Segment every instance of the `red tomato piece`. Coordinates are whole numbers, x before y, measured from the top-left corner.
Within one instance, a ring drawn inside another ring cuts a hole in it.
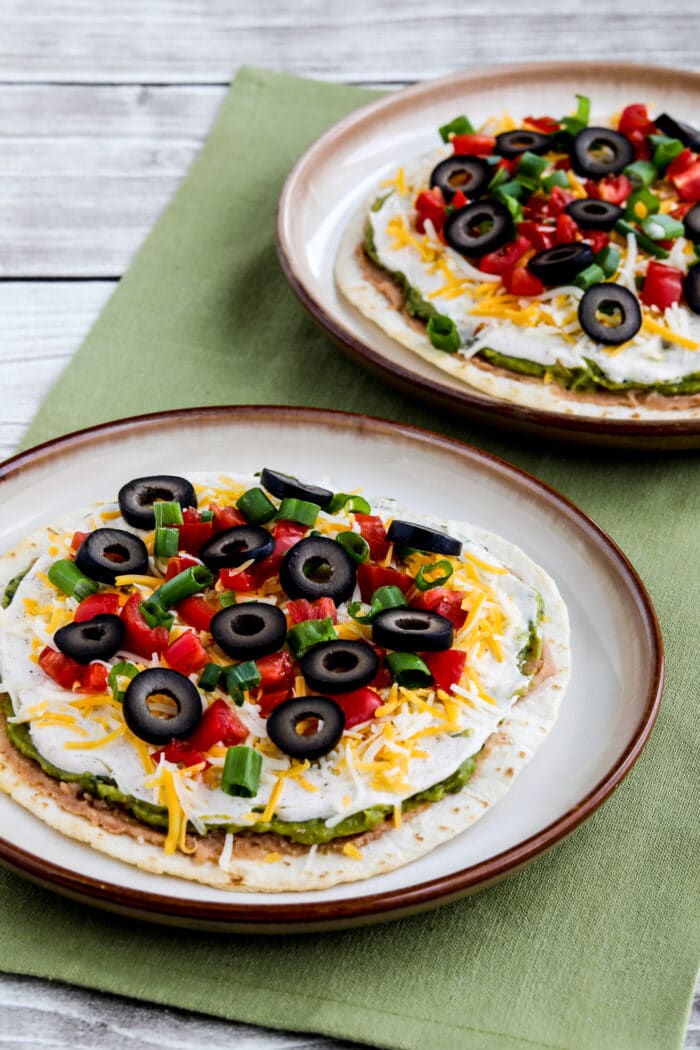
[[[633,185],[627,176],[623,175],[607,177],[598,181],[590,180],[585,181],[585,188],[589,196],[616,204],[622,205],[633,191]]]
[[[263,692],[260,696],[258,702],[261,716],[267,718],[275,707],[291,697],[292,688],[273,691],[267,693]]]
[[[417,214],[416,225],[419,232],[425,232],[425,221],[431,221],[437,233],[441,233],[446,217],[446,205],[439,186],[422,192],[416,197],[415,206]]]
[[[109,614],[118,615],[119,609],[119,595],[111,593],[98,593],[89,596],[82,600],[75,611],[74,618],[74,622],[84,622],[89,620],[98,615]]]
[[[356,725],[369,721],[383,702],[381,697],[372,689],[368,687],[361,688],[341,695],[328,695],[343,709],[346,719],[345,728],[349,729]]]
[[[247,524],[247,520],[243,514],[236,508],[230,506],[221,508],[213,504],[209,508],[214,514],[212,529],[213,533],[217,533],[229,528]]]
[[[136,591],[129,598],[122,610],[122,620],[126,629],[123,649],[136,655],[150,659],[154,653],[161,653],[168,647],[168,629],[162,626],[154,628],[150,628],[141,614],[139,607],[141,600],[141,595]]]
[[[507,291],[511,294],[519,296],[532,296],[541,294],[544,290],[544,286],[539,278],[529,272],[526,267],[517,267],[512,270],[505,273],[502,279]]]
[[[435,587],[419,593],[411,600],[410,605],[415,608],[425,609],[434,611],[451,621],[457,630],[461,628],[466,620],[468,614],[466,610],[462,609],[462,603],[465,597],[464,593],[457,590],[452,590],[445,587]]]
[[[548,214],[554,217],[559,216],[564,210],[569,203],[576,199],[575,194],[558,186],[554,186],[551,191],[548,202]]]
[[[162,755],[166,761],[175,764],[180,764],[184,766],[192,766],[204,763],[206,769],[212,764],[199,751],[195,749],[187,742],[173,739],[167,746],[153,753],[151,757],[157,762]]]
[[[383,586],[391,585],[396,586],[406,595],[413,585],[413,579],[410,575],[391,568],[386,568],[362,562],[357,568],[357,580],[360,590],[361,597],[364,602],[369,603],[375,590]]]
[[[531,116],[524,117],[524,123],[527,123],[531,127],[545,134],[552,134],[556,131],[560,130],[560,123],[550,116],[535,117]]]
[[[567,156],[561,158],[555,162],[554,167],[555,170],[571,170],[571,159]]]
[[[459,190],[455,192],[452,202],[453,209],[459,209],[465,206],[469,203],[468,199],[462,191]]]
[[[186,551],[190,554],[197,555],[201,547],[212,535],[212,521],[202,522],[198,520],[194,521],[189,521],[185,520],[183,524],[176,526],[179,532],[178,549]],[[184,518],[190,508],[187,508],[183,514]]]
[[[481,257],[478,264],[478,268],[485,273],[502,275],[513,268],[515,264],[531,247],[530,241],[522,236],[517,236],[515,240],[506,244],[495,251]]]
[[[388,553],[390,544],[387,538],[385,526],[379,516],[355,513],[355,519],[360,529],[360,533],[368,544],[371,558],[375,561],[382,561]]]
[[[695,154],[687,147],[670,162],[666,169],[666,177],[672,179],[675,175],[680,174],[688,168],[692,164],[695,159]]]
[[[269,692],[285,690],[291,690],[295,679],[294,663],[290,654],[286,649],[260,658],[255,662],[261,677],[260,689],[264,692]]]
[[[466,653],[456,649],[450,649],[440,652],[422,653],[421,656],[433,676],[436,686],[449,694],[454,685],[458,684],[464,671],[466,660]]]
[[[196,634],[191,631],[185,631],[163,651],[163,657],[172,669],[184,675],[188,676],[202,669],[209,661],[208,655]]]
[[[228,746],[234,746],[242,742],[249,732],[233,711],[222,698],[214,701],[204,713],[198,726],[187,742],[191,748],[202,753],[207,752],[210,748],[219,743]]]
[[[621,114],[618,129],[621,134],[628,135],[632,132],[636,131],[640,131],[646,134],[653,134],[656,129],[648,114],[646,104],[631,104],[625,107]]]
[[[221,608],[218,602],[211,602],[200,595],[196,595],[183,600],[175,606],[175,611],[185,623],[199,631],[209,631],[212,618]]]
[[[562,212],[557,216],[556,231],[556,244],[563,244],[570,243],[580,238],[580,230],[574,219],[566,213]]]
[[[171,557],[168,562],[165,579],[168,580],[186,570],[187,568],[201,564],[197,559],[186,554]]]
[[[108,684],[108,670],[102,663],[91,663],[84,667],[81,676],[81,684],[78,691],[82,693],[97,694],[103,693],[107,690]]]
[[[309,620],[319,620],[331,617],[332,623],[337,623],[337,611],[334,600],[329,597],[323,597],[311,602],[305,599],[297,599],[289,602],[286,610],[289,616],[291,626]]]
[[[692,208],[694,206],[692,202],[687,202],[679,205],[670,212],[671,216],[682,221]]]
[[[540,196],[533,195],[523,207],[523,214],[525,219],[539,224],[550,217],[549,204],[548,199]]]
[[[39,656],[39,665],[46,674],[64,688],[71,689],[75,683],[80,682],[84,667],[64,654],[47,646],[42,651]]]
[[[77,551],[86,538],[91,534],[87,532],[76,531],[73,535],[71,542],[71,548],[75,551]]]
[[[494,170],[504,169],[509,175],[513,175],[515,173],[516,161],[505,158],[500,158],[496,164]]]
[[[478,133],[470,133],[468,134],[458,134],[453,137],[452,142],[455,154],[483,156],[491,155],[494,151],[496,143],[495,137]]]
[[[584,240],[590,243],[593,252],[596,253],[600,251],[608,245],[609,241],[609,235],[606,231],[600,230],[586,230],[583,234]]]
[[[683,170],[670,178],[679,196],[682,201],[693,202],[700,201],[700,159],[697,159]]]
[[[542,224],[532,221],[523,221],[518,224],[518,233],[522,236],[528,239],[531,245],[538,251],[545,250],[555,246],[556,241],[556,227]]]
[[[679,301],[681,297],[684,275],[682,271],[654,260],[649,262],[643,288],[639,298],[647,306],[655,306],[662,311],[671,305]]]

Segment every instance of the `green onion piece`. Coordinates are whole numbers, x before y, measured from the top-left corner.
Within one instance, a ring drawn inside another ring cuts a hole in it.
[[[497,187],[498,195],[506,195],[516,199],[516,200],[520,200],[524,194],[524,187],[522,182],[518,179],[512,179]]]
[[[684,235],[684,226],[682,222],[666,214],[658,214],[649,216],[642,221],[642,229],[644,233],[654,241],[658,240],[675,239]]]
[[[624,172],[630,179],[636,187],[648,187],[657,178],[658,174],[657,168],[651,161],[643,160],[638,160],[625,167]]]
[[[287,634],[287,641],[294,655],[298,660],[307,651],[314,646],[323,642],[336,640],[338,637],[330,617],[319,620],[310,620],[302,622],[291,627]]]
[[[244,514],[248,521],[254,524],[264,524],[276,516],[277,509],[261,487],[255,487],[246,491],[236,502],[236,507]]]
[[[314,503],[294,498],[286,498],[281,501],[277,514],[277,519],[281,521],[290,521],[308,526],[309,527],[313,526],[320,511],[320,506]]]
[[[118,677],[125,677],[131,680],[139,673],[137,667],[129,661],[121,661],[114,665],[111,669],[108,675],[107,681],[115,702],[121,703],[125,692],[119,688]]]
[[[671,161],[682,152],[685,147],[680,140],[671,138],[663,138],[662,141],[654,142],[655,148],[652,157],[652,162],[659,172],[663,174]],[[663,137],[655,136],[650,136],[652,141],[657,140]]]
[[[203,564],[189,567],[182,572],[163,583],[151,596],[140,603],[139,608],[149,627],[165,626],[169,628],[174,621],[174,616],[166,611],[181,601],[196,594],[210,586],[214,581],[214,576]]]
[[[98,592],[99,584],[83,574],[73,561],[67,559],[54,562],[48,570],[48,579],[53,585],[67,595],[75,598],[80,601],[90,595]]]
[[[577,94],[576,97],[578,101],[577,110],[575,116],[565,116],[560,122],[567,132],[573,136],[579,133],[584,128],[588,126],[590,114],[590,99],[586,96]]]
[[[371,509],[370,505],[362,496],[343,493],[339,492],[334,494],[327,508],[327,513],[334,514],[346,507],[352,512],[356,512],[366,514],[371,514]]]
[[[573,284],[577,287],[587,291],[591,286],[598,284],[604,281],[606,276],[603,268],[596,263],[593,263],[582,271],[580,271],[574,279]]]
[[[427,333],[431,343],[435,348],[448,353],[455,353],[461,347],[461,339],[454,321],[445,315],[435,313],[431,316],[427,325]]]
[[[205,691],[212,691],[218,686],[224,669],[221,665],[211,662],[206,664],[198,680],[198,684],[199,688]]]
[[[508,170],[504,167],[499,167],[492,177],[488,185],[488,189],[492,190],[509,181],[510,177]]]
[[[460,115],[438,129],[442,140],[446,143],[450,141],[450,136],[458,134],[474,134],[474,127],[465,115]]]
[[[517,199],[512,195],[504,191],[507,186],[511,186],[513,183],[507,183],[493,191],[493,197],[507,208],[513,219],[516,223],[523,220],[523,210],[521,205]],[[523,187],[513,179],[521,192]]]
[[[376,615],[383,610],[388,609],[407,606],[407,601],[402,591],[396,585],[385,585],[374,591],[367,614],[362,616],[358,615],[362,602],[353,602],[348,605],[347,610],[350,616],[357,622],[361,624],[368,624],[372,623]]]
[[[611,277],[616,273],[620,263],[621,257],[620,251],[613,245],[610,244],[595,254],[594,259],[596,264],[601,267],[606,277]]]
[[[230,667],[226,672],[225,680],[227,690],[238,707],[244,703],[244,692],[261,685],[261,674],[255,662],[251,660]]]
[[[236,604],[238,601],[237,596],[235,591],[227,590],[223,590],[222,592],[218,592],[218,601],[222,608],[226,608]]]
[[[441,559],[435,563],[422,566],[416,575],[414,582],[415,586],[421,591],[427,590],[437,586],[443,586],[453,573],[453,567],[450,562],[445,559]],[[431,575],[439,570],[441,574],[437,577],[433,578]],[[432,578],[426,578],[426,574],[430,574]]]
[[[232,796],[252,798],[257,794],[262,767],[262,755],[253,748],[243,745],[238,745],[227,749],[222,775],[221,788],[224,792]]]
[[[615,227],[616,231],[625,236],[631,233],[635,236],[639,246],[648,253],[659,259],[665,259],[669,257],[669,252],[661,247],[630,224],[621,219],[616,222]]]
[[[517,180],[523,183],[530,188],[533,189],[537,186],[544,171],[547,167],[549,162],[543,157],[526,150],[521,155],[516,167],[516,174]]]
[[[172,626],[175,619],[174,614],[166,610],[152,599],[144,599],[139,605],[139,609],[148,626],[152,629],[162,626],[169,630]]]
[[[213,522],[214,518],[214,512],[211,510],[201,510],[199,513],[200,522],[204,523],[209,522]]]
[[[568,187],[569,183],[565,171],[557,169],[541,179],[542,185],[547,192],[550,192],[556,186],[563,188]]]
[[[158,501],[153,504],[156,529],[167,526],[183,524],[183,516],[180,504],[174,501]]]
[[[628,198],[625,207],[625,218],[637,221],[645,218],[650,214],[654,214],[658,212],[660,207],[660,202],[659,198],[646,188],[640,188],[632,193]]]
[[[424,661],[416,654],[400,652],[393,652],[386,655],[385,663],[390,672],[393,681],[400,685],[410,689],[427,687],[433,683],[433,677]]]
[[[358,533],[350,531],[346,531],[336,535],[335,540],[343,547],[353,560],[357,564],[365,562],[369,559],[369,546],[366,540]]]
[[[168,527],[157,527],[155,531],[154,551],[155,557],[165,558],[169,558],[177,554],[179,543],[179,532],[177,529]]]

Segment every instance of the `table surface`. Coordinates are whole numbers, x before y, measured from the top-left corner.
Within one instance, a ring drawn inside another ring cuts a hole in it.
[[[698,0],[676,0],[670,5],[651,0],[555,0],[541,6],[532,0],[472,0],[468,5],[449,0],[358,0],[349,5],[333,0],[260,0],[254,5],[235,0],[136,0],[3,0],[0,51],[0,380],[4,409],[0,418],[0,459],[11,454],[56,376],[67,363],[200,148],[236,67],[246,62],[296,74],[390,88],[457,70],[502,62],[594,58],[698,68]],[[106,1050],[127,1045],[199,1048],[212,1045],[235,1045],[240,1050],[339,1050],[352,1044],[235,1024],[35,979],[0,975],[0,1004],[6,1024],[0,1035],[0,1048],[41,1047]],[[700,997],[690,1019],[684,1050],[700,1047]]]

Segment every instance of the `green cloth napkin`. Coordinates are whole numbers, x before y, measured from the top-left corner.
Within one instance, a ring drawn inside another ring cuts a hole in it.
[[[78,353],[48,397],[24,444],[110,418],[178,406],[255,402],[341,407],[432,427],[501,454],[571,496],[620,543],[646,581],[661,619],[668,659],[667,689],[658,722],[643,757],[613,797],[576,833],[526,870],[467,900],[408,920],[352,932],[284,938],[219,936],[149,927],[66,902],[2,872],[0,958],[11,971],[39,975],[269,1026],[321,1032],[378,1045],[399,1048],[639,1050],[680,1047],[698,958],[697,685],[699,679],[697,627],[699,489],[695,459],[689,454],[647,456],[573,451],[499,438],[431,411],[382,386],[347,361],[311,323],[284,282],[274,250],[275,204],[286,174],[306,144],[343,115],[374,96],[365,91],[243,68],[229,92],[205,147]]]

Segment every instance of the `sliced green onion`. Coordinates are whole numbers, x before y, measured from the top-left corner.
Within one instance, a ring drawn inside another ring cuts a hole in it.
[[[174,621],[174,617],[166,611],[179,602],[200,592],[212,584],[214,580],[214,576],[203,564],[189,567],[182,572],[163,583],[149,598],[142,601],[139,608],[150,628],[161,626],[170,627]]]
[[[261,674],[255,662],[251,660],[230,667],[226,672],[225,680],[227,690],[238,707],[244,703],[244,692],[261,685]]]
[[[562,188],[570,186],[565,171],[557,169],[541,179],[542,185],[547,192],[550,192],[556,186]]]
[[[262,767],[262,755],[253,748],[243,745],[238,745],[227,749],[222,775],[221,790],[230,795],[251,798],[257,795]]]
[[[509,181],[510,177],[508,170],[504,167],[498,167],[491,179],[488,185],[488,189],[492,190]]]
[[[613,245],[609,244],[594,255],[594,261],[601,267],[606,277],[612,276],[616,273],[620,263],[621,257],[620,251]]]
[[[433,676],[424,661],[416,654],[400,652],[393,652],[385,655],[385,663],[390,672],[393,681],[400,685],[410,689],[427,687],[433,683]]]
[[[118,677],[125,677],[131,680],[139,673],[137,667],[129,661],[121,661],[114,665],[111,669],[108,675],[107,681],[115,702],[121,703],[125,692],[119,688]]]
[[[153,504],[156,529],[167,526],[183,524],[183,519],[182,510],[180,504],[174,501],[158,501]]]
[[[511,183],[507,183],[493,191],[493,197],[507,208],[514,222],[519,222],[523,220],[523,210],[521,205],[515,197],[504,191],[506,187],[511,185]],[[520,188],[521,192],[523,187],[516,183]]]
[[[150,599],[144,599],[139,605],[139,609],[149,628],[154,629],[158,627],[165,627],[169,630],[173,625],[175,618],[174,614],[169,612],[157,603]]]
[[[648,189],[643,187],[633,192],[628,198],[625,207],[625,218],[639,221],[645,218],[650,214],[654,214],[658,212],[660,207],[660,199]]]
[[[657,168],[651,161],[645,160],[638,160],[625,167],[624,172],[630,179],[636,187],[648,187],[657,178],[658,174]]]
[[[218,686],[224,669],[221,665],[211,662],[206,664],[198,680],[198,684],[199,688],[205,691],[212,691]]]
[[[574,285],[586,291],[593,285],[604,282],[605,278],[605,272],[601,266],[594,262],[594,263],[578,273],[573,282]]]
[[[334,641],[338,637],[330,617],[319,620],[309,620],[292,626],[287,634],[287,641],[294,655],[298,660],[307,651],[315,645],[328,641]]]
[[[204,523],[209,522],[213,522],[214,518],[214,512],[211,510],[200,510],[199,513],[199,518],[200,522]]]
[[[248,521],[254,524],[264,524],[276,516],[277,509],[260,486],[246,490],[236,503],[236,507],[244,514]]]
[[[652,157],[652,162],[659,172],[663,174],[671,161],[683,151],[685,147],[679,139],[669,138],[661,136],[649,136],[655,147]]]
[[[369,546],[366,540],[358,533],[350,531],[346,531],[336,535],[335,540],[343,547],[353,560],[357,564],[365,562],[369,559]]]
[[[458,134],[474,134],[474,127],[465,115],[460,115],[438,129],[442,140],[446,143],[450,141],[450,136]]]
[[[236,592],[231,590],[225,590],[218,593],[218,601],[222,608],[226,608],[238,603]]]
[[[348,494],[339,492],[334,494],[327,508],[327,513],[334,514],[346,507],[352,512],[367,514],[371,514],[371,506],[364,498],[358,495]]]
[[[67,559],[54,562],[50,567],[47,574],[50,582],[57,588],[67,595],[80,601],[92,594],[97,593],[99,589],[99,585],[80,571],[73,561]]]
[[[169,558],[176,555],[179,547],[179,532],[177,529],[168,527],[157,527],[155,531],[154,550],[155,557],[165,558]]]
[[[515,178],[509,180],[497,187],[499,198],[500,200],[500,195],[506,195],[516,199],[516,200],[520,200],[524,194],[524,187],[522,182]]]
[[[317,504],[294,498],[284,498],[281,502],[277,514],[278,521],[290,521],[308,526],[309,527],[313,526],[320,511],[321,507]]]
[[[669,252],[661,247],[630,224],[622,219],[616,222],[615,227],[616,231],[625,236],[632,233],[635,237],[639,246],[648,253],[660,259],[665,259],[669,257]]]
[[[584,128],[588,126],[590,115],[590,99],[586,96],[577,94],[578,105],[575,116],[565,116],[560,122],[567,132],[573,136],[579,133]]]
[[[667,214],[658,214],[645,218],[641,223],[643,232],[654,241],[658,240],[675,239],[684,235],[684,226],[682,222]]]
[[[526,151],[521,154],[516,167],[516,179],[528,188],[534,190],[539,183],[543,173],[549,163],[545,158],[529,151]]]
[[[372,623],[376,615],[383,610],[388,609],[407,606],[407,601],[402,591],[396,585],[386,585],[374,590],[368,611],[366,615],[358,615],[362,603],[357,601],[349,604],[347,610],[350,616],[357,622],[361,624],[368,624]]]
[[[427,590],[437,586],[442,586],[452,576],[454,569],[450,562],[445,559],[441,559],[435,563],[422,566],[416,575],[414,581],[415,586],[421,591]],[[440,570],[440,574],[437,578],[431,575]],[[426,574],[430,574],[430,578],[426,578]]]
[[[461,339],[454,321],[445,315],[435,313],[431,316],[427,325],[427,333],[431,343],[435,348],[448,353],[455,353],[461,347]]]

